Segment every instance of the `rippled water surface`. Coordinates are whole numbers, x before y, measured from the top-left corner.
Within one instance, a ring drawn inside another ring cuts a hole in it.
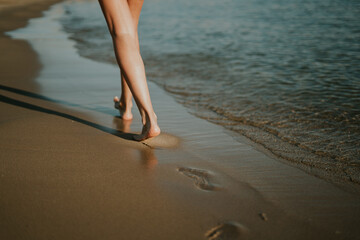
[[[277,0],[268,1],[262,0],[247,1],[243,0],[181,0],[145,0],[139,26],[142,55],[144,59],[149,80],[157,83],[175,96],[179,102],[187,106],[194,114],[239,133],[262,145],[278,156],[293,162],[323,170],[338,177],[360,183],[360,26],[360,3],[356,0],[325,0],[319,1]],[[66,7],[66,14],[61,20],[65,29],[76,42],[80,55],[100,61],[115,63],[111,40],[97,1],[87,1],[70,2]]]

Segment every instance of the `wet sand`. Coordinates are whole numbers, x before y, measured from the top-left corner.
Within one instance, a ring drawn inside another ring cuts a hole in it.
[[[14,32],[12,36],[28,40],[14,40],[2,34],[0,40],[1,55],[0,60],[1,98],[0,139],[0,239],[220,239],[358,239],[359,235],[360,198],[356,186],[340,187],[308,174],[275,158],[238,136],[234,137],[222,128],[190,115],[187,111],[153,83],[149,83],[152,98],[163,132],[160,137],[141,143],[131,141],[131,135],[141,130],[139,116],[134,108],[135,118],[131,123],[122,121],[112,106],[112,96],[119,93],[119,71],[113,66],[95,62],[79,57],[72,43],[61,29],[56,19],[64,12],[63,5],[56,5],[42,18],[32,21],[28,28]],[[40,17],[40,11],[50,5],[50,1],[43,1],[40,7],[14,8],[1,13],[1,32],[24,27],[26,18]]]

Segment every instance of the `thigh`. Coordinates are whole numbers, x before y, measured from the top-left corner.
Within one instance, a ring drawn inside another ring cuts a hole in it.
[[[129,5],[127,0],[99,0],[100,5],[107,23],[110,33],[114,36],[122,34],[126,34],[130,35],[134,37],[136,36],[136,32],[134,28],[135,24],[132,15],[130,11]]]

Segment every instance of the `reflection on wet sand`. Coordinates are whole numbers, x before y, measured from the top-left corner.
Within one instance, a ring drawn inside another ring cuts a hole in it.
[[[153,149],[149,149],[151,148],[144,150],[141,151],[141,163],[144,168],[149,170],[154,169],[154,168],[158,163],[158,161]]]
[[[140,161],[142,166],[146,169],[153,169],[158,163],[157,157],[155,156],[154,151],[152,147],[146,144],[144,145],[149,146],[145,149],[139,150],[140,152]],[[131,128],[132,120],[126,120],[122,119],[118,116],[117,116],[113,118],[113,127],[117,130],[125,133],[129,133],[131,132]]]
[[[120,118],[120,117],[117,116],[113,118],[113,124],[117,130],[125,133],[130,133],[131,129],[132,120],[125,120]]]

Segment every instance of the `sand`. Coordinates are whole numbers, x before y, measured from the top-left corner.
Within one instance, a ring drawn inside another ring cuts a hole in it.
[[[13,39],[2,33],[0,40],[0,96],[1,100],[0,107],[0,239],[354,239],[359,238],[360,197],[356,186],[342,187],[310,175],[280,160],[239,136],[234,136],[220,127],[190,115],[187,110],[154,84],[149,83],[152,98],[163,132],[160,137],[141,143],[130,140],[132,135],[141,129],[138,113],[132,122],[125,122],[118,118],[111,101],[119,86],[119,73],[116,67],[91,61],[78,56],[72,42],[60,28],[57,19],[63,12],[63,5],[55,5],[44,17],[30,22],[30,30],[19,30],[11,36],[18,38],[26,38],[28,41]],[[25,27],[27,19],[41,16],[41,12],[56,1],[26,1],[26,6],[17,2],[15,7],[3,7],[0,17],[0,32]],[[34,33],[34,29],[42,30]]]

